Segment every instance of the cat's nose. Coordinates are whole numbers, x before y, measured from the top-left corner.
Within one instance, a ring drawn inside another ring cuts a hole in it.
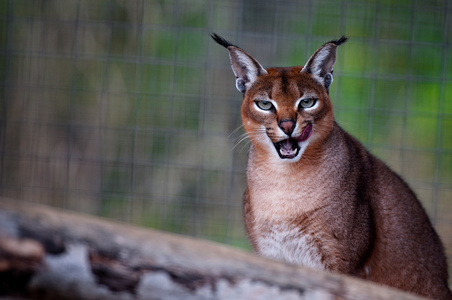
[[[292,120],[282,120],[279,125],[283,132],[289,136],[292,134],[295,127],[295,122]]]

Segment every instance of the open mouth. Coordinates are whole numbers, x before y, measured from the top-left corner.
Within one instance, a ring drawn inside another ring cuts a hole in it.
[[[305,141],[311,136],[312,132],[312,124],[308,124],[304,129],[302,133],[299,137],[295,138],[290,138],[274,143],[274,145],[280,158],[285,159],[291,159],[297,156],[299,152],[300,148],[299,143]]]
[[[300,149],[300,148],[296,139],[290,138],[289,138],[276,143],[274,143],[275,149],[276,147],[277,152],[282,159],[290,159],[296,157]]]

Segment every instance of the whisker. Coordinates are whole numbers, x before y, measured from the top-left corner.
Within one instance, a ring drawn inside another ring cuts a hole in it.
[[[238,127],[229,134],[228,137],[229,138],[238,131],[245,126],[242,125]]]
[[[243,137],[232,147],[232,150],[234,150],[239,144],[248,139],[248,136],[247,135]],[[250,140],[247,141],[250,142]]]
[[[243,146],[240,150],[241,153],[243,150],[244,150],[246,146],[248,146],[251,142],[249,139]],[[248,150],[249,152],[249,149]]]
[[[266,133],[265,129],[257,129],[257,130],[249,132],[246,132],[242,134],[235,139],[237,141],[235,144],[232,149],[234,150],[238,145],[244,141],[248,140],[247,144],[246,142],[245,144],[241,150],[241,151],[251,142],[250,139],[252,137],[256,138],[257,137],[261,137]],[[259,139],[255,139],[258,140],[259,142]]]

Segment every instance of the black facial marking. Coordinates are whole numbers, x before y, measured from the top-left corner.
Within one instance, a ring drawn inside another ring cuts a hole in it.
[[[287,93],[288,85],[288,80],[287,75],[285,70],[282,70],[281,73],[281,81],[282,91],[283,93]]]

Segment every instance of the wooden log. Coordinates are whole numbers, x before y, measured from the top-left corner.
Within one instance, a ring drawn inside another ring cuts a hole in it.
[[[122,224],[33,204],[0,198],[0,296],[42,299],[229,299],[418,299],[422,298],[355,278],[272,261],[247,252],[212,242]]]

